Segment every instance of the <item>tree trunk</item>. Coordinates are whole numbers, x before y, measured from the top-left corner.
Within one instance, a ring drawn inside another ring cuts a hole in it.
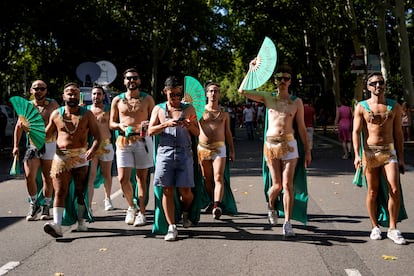
[[[385,21],[386,16],[387,6],[388,6],[387,1],[381,1],[381,3],[377,4],[376,7],[376,12],[378,20],[378,24],[377,33],[380,53],[381,71],[383,75],[385,80],[387,80],[390,72],[390,64],[389,55],[386,38],[386,19]]]
[[[394,14],[396,18],[397,22],[399,41],[401,72],[403,81],[403,85],[404,99],[408,102],[409,106],[414,106],[414,99],[412,78],[411,67],[411,60],[410,53],[409,44],[406,26],[405,20],[404,7],[402,0],[395,0]]]

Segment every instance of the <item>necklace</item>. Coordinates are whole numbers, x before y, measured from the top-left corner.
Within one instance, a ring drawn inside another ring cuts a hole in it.
[[[43,104],[44,105],[38,105],[34,102],[33,101],[33,105],[36,107],[39,112],[40,113],[42,114],[44,110],[45,110],[49,103],[48,99],[47,101],[46,99]]]
[[[211,111],[208,110],[204,111],[208,114],[208,118],[213,121],[217,120],[221,115],[221,111],[215,111],[211,110]],[[215,112],[218,112],[217,115],[214,115]]]
[[[72,135],[76,132],[79,125],[80,118],[77,115],[72,121],[72,117],[71,119],[65,119],[63,114],[64,127],[66,131],[67,132],[71,135]],[[68,127],[67,123],[68,123],[73,125],[73,129],[71,131]]]
[[[391,112],[387,110],[385,113],[385,117],[383,121],[381,123],[380,121],[379,127],[382,127],[384,125],[388,118]],[[373,112],[371,111],[369,112],[369,116],[370,120],[369,121],[370,125],[372,125],[375,118],[375,116]],[[379,117],[382,114],[378,114]]]

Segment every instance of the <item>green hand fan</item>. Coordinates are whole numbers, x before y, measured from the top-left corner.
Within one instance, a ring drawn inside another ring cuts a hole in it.
[[[41,115],[35,106],[31,103],[23,98],[18,96],[13,96],[10,100],[24,127],[24,129],[28,134],[29,138],[39,151],[44,145],[46,135],[45,130],[45,125],[43,119]]]
[[[266,82],[267,82],[272,75],[276,66],[277,60],[277,52],[276,47],[271,38],[265,37],[260,49],[256,58],[255,64],[250,67],[243,81],[242,86],[242,90],[252,90],[256,89],[261,86]]]
[[[10,171],[9,175],[16,176],[20,175],[20,165],[19,160],[17,155],[15,155],[14,158]]]
[[[200,82],[196,79],[193,77],[189,76],[185,76],[184,83],[184,90],[185,94],[183,100],[183,101],[191,103],[194,107],[196,111],[197,116],[197,120],[200,120],[203,115],[205,107],[206,102],[206,98],[204,89]]]

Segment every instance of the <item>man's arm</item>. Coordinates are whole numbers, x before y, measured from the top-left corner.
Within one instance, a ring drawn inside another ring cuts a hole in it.
[[[20,119],[19,118],[15,126],[14,133],[14,143],[13,152],[12,152],[14,156],[18,155],[19,151],[19,145],[20,141],[23,131],[22,127],[22,123]]]
[[[50,116],[48,125],[47,125],[45,130],[46,132],[46,141],[50,140],[56,132],[57,130],[56,126],[54,122],[54,121],[57,115],[58,117],[59,115],[57,110],[54,110],[51,114]]]
[[[305,152],[305,167],[309,166],[311,162],[311,153],[308,141],[307,140],[307,133],[305,124],[304,119],[304,109],[302,101],[300,98],[297,98],[296,101],[297,108],[296,119],[299,135],[303,143]]]
[[[355,168],[359,168],[358,167],[362,161],[362,157],[360,155],[361,142],[360,137],[363,126],[363,108],[361,104],[358,104],[355,109],[355,112],[353,122],[352,140],[353,144],[355,158],[354,160],[354,164]]]
[[[229,149],[229,157],[231,161],[234,161],[235,159],[235,155],[234,144],[230,126],[230,122],[229,113],[225,112],[227,113],[224,113],[225,117],[225,126],[224,132],[225,130],[225,136],[226,144],[228,145]]]
[[[96,151],[99,147],[102,141],[101,134],[97,121],[95,117],[91,111],[87,110],[85,114],[88,120],[88,126],[90,134],[94,137],[93,143],[86,153],[86,160],[90,160],[93,158]]]
[[[398,158],[398,161],[400,172],[403,173],[405,172],[404,148],[404,136],[402,128],[402,110],[400,105],[396,103],[394,107],[395,113],[393,125],[394,139],[394,143]]]
[[[119,115],[118,104],[120,99],[118,95],[117,97],[114,98],[111,104],[110,116],[109,125],[110,129],[115,130],[125,131],[125,128],[122,128],[121,124],[119,122]]]

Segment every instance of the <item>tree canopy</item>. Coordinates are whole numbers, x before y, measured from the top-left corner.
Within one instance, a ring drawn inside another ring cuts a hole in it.
[[[36,79],[43,79],[48,83],[51,97],[59,97],[65,82],[77,80],[76,69],[81,62],[107,60],[113,63],[118,71],[118,76],[111,86],[114,91],[123,91],[122,71],[130,67],[137,67],[143,80],[143,89],[153,94],[156,100],[161,100],[161,91],[164,79],[170,74],[194,76],[202,83],[213,80],[221,83],[225,100],[238,103],[244,100],[237,94],[237,89],[248,68],[249,61],[254,58],[265,36],[270,37],[276,44],[278,51],[278,64],[289,63],[295,72],[293,90],[300,96],[324,99],[331,103],[337,102],[340,97],[361,99],[364,75],[352,73],[351,63],[353,58],[362,55],[366,58],[369,54],[381,57],[381,65],[389,84],[389,92],[399,100],[403,98],[414,107],[414,94],[412,90],[413,20],[412,0],[375,1],[371,0],[319,0],[305,1],[293,0],[263,1],[241,0],[177,0],[150,1],[136,0],[83,0],[79,1],[51,0],[36,1],[28,0],[15,1],[2,0],[0,6],[4,12],[0,20],[1,54],[0,75],[0,101],[5,101],[12,95],[26,95],[31,82]],[[274,89],[271,79],[263,89],[269,90]]]

